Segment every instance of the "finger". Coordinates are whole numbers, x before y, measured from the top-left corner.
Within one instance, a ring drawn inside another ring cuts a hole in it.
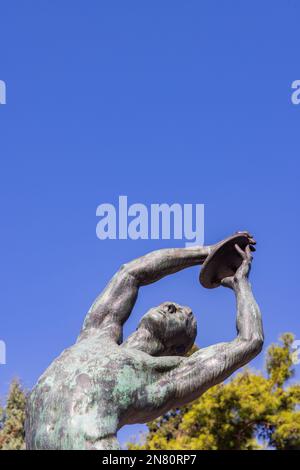
[[[235,244],[235,248],[236,250],[245,261],[246,258],[246,254],[241,248],[238,244]]]
[[[243,234],[247,236],[249,237],[247,238],[253,238],[253,235],[249,232],[245,230],[246,231],[238,231],[235,233],[239,234]]]
[[[254,257],[252,257],[250,245],[247,245],[245,251],[246,256],[248,261],[252,261],[252,258]]]
[[[240,231],[236,232],[236,234],[243,235],[247,237],[249,241],[249,243],[255,245],[256,243],[256,241],[252,234],[247,231]]]
[[[244,263],[249,264],[251,264],[253,259],[253,257],[251,251],[250,245],[247,245],[245,249],[245,253],[246,257],[244,260]]]

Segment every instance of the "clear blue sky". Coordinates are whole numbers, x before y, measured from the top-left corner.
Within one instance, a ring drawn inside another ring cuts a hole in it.
[[[10,380],[17,374],[27,387],[31,387],[50,362],[66,347],[74,342],[90,304],[120,264],[153,249],[176,245],[175,241],[101,241],[96,238],[96,207],[103,202],[116,203],[119,194],[128,195],[130,203],[205,203],[205,242],[211,244],[239,229],[250,229],[259,241],[252,272],[252,283],[263,314],[267,345],[285,331],[292,331],[299,337],[299,189],[300,107],[291,104],[291,83],[299,77],[299,1],[165,1],[2,0],[0,4],[0,79],[7,82],[7,105],[0,107],[0,144],[1,166],[0,180],[1,254],[0,338],[7,342],[7,366],[0,366],[0,394],[5,394]],[[235,334],[235,307],[232,293],[222,288],[210,292],[198,285],[198,268],[192,268],[142,290],[126,332],[132,331],[141,315],[151,306],[168,299],[191,305],[198,318],[198,344],[203,346],[233,338]],[[252,364],[261,369],[265,357],[262,353]],[[135,428],[123,431],[122,439],[135,432]]]

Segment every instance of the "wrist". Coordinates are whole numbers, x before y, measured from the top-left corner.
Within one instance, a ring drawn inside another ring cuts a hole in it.
[[[215,250],[217,245],[206,245],[208,246],[203,246],[204,252],[205,255],[208,256]]]
[[[213,250],[213,246],[208,246],[210,245],[205,246],[203,245],[197,247],[197,257],[201,265],[205,261],[207,257],[211,254]]]
[[[244,277],[235,278],[233,282],[233,288],[236,293],[247,290],[250,288],[250,283],[247,277],[246,276],[242,276]]]

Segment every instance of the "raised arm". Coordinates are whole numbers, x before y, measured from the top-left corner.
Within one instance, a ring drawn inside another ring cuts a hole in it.
[[[177,368],[165,375],[161,380],[150,386],[147,395],[152,396],[158,393],[162,398],[162,406],[168,409],[175,406],[181,406],[199,397],[209,388],[223,381],[236,370],[250,361],[261,351],[263,344],[263,331],[260,310],[253,296],[251,286],[248,280],[248,276],[252,258],[249,246],[244,253],[240,248],[236,246],[244,261],[234,277],[224,279],[222,284],[234,290],[237,304],[237,328],[238,334],[237,338],[230,342],[217,344],[198,351],[189,357],[184,359]]]
[[[127,319],[131,312],[137,298],[139,287],[155,282],[167,275],[174,273],[188,267],[202,264],[205,259],[214,247],[208,246],[197,246],[195,247],[173,249],[164,249],[152,252],[148,254],[123,265],[113,277],[105,289],[98,297],[90,309],[85,319],[81,333],[80,338],[89,333],[91,329],[98,329],[101,324],[101,329],[107,329],[114,337],[117,341],[121,341],[121,327]]]

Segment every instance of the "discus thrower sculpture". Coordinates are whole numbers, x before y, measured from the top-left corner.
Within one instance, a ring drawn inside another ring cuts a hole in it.
[[[123,425],[148,422],[158,417],[172,408],[184,405],[200,396],[209,388],[221,382],[256,356],[261,350],[263,343],[263,334],[260,310],[253,296],[248,278],[255,241],[248,232],[240,232],[213,246],[166,249],[153,252],[122,266],[90,308],[76,343],[61,354],[44,373],[28,398],[26,425],[26,441],[28,449],[119,449],[116,433]],[[196,336],[196,320],[190,308],[173,302],[166,302],[149,310],[142,318],[136,331],[123,342],[122,329],[132,310],[140,288],[185,268],[203,264],[200,280],[205,287],[212,288],[221,284],[233,290],[237,300],[237,324],[238,336],[230,342],[217,344],[197,351],[189,357],[184,357],[193,344]]]

